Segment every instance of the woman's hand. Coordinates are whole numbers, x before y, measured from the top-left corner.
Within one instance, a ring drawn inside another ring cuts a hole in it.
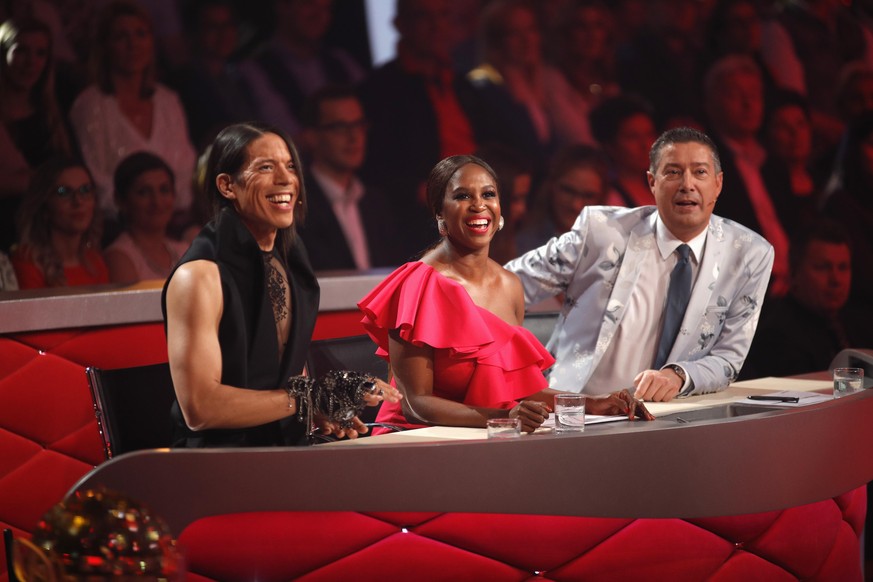
[[[594,398],[590,396],[586,398],[586,412],[598,415],[622,415],[626,414],[631,421],[638,417],[645,420],[654,420],[655,417],[647,410],[643,402],[634,398],[629,392],[625,390],[614,392],[603,398]]]
[[[375,381],[375,385],[372,391],[364,396],[364,401],[367,406],[377,406],[383,401],[395,403],[402,399],[402,395],[398,389],[378,378]]]
[[[542,402],[531,400],[524,400],[510,410],[509,414],[509,418],[517,418],[521,419],[522,427],[523,432],[531,433],[537,429],[548,418],[551,411],[548,405]]]

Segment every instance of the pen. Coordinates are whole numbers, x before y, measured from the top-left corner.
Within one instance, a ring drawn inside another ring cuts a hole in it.
[[[799,403],[799,397],[779,396],[756,395],[752,395],[747,398],[751,400],[762,401],[772,401],[788,403]]]

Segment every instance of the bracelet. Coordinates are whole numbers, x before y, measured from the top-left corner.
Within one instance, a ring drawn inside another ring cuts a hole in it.
[[[352,427],[352,419],[360,414],[366,405],[365,396],[375,390],[375,378],[368,374],[350,371],[331,371],[316,380],[301,376],[293,376],[287,381],[285,388],[289,401],[289,408],[293,408],[292,399],[297,402],[297,417],[300,422],[305,421],[312,431],[314,416],[318,415],[345,428]]]
[[[286,393],[288,398],[288,408],[293,409],[296,403],[298,415],[304,407],[304,400],[311,390],[311,386],[314,382],[311,378],[300,376],[291,376],[285,386]]]

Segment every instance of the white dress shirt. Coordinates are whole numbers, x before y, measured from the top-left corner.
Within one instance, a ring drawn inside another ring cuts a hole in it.
[[[627,305],[626,311],[613,339],[584,389],[585,394],[600,395],[633,386],[633,379],[639,372],[652,368],[658,346],[665,311],[670,275],[678,260],[676,250],[683,242],[672,235],[658,216],[656,220],[655,236],[656,247],[648,249],[650,257],[642,263],[642,268]],[[707,229],[687,243],[691,249],[692,279],[692,289],[697,276],[705,247]]]

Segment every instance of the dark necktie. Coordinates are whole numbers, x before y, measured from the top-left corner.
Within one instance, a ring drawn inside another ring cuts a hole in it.
[[[679,259],[671,274],[664,320],[654,365],[654,369],[660,369],[665,363],[674,343],[691,295],[691,277],[692,269],[689,259],[690,247],[686,244],[682,244],[676,249]]]

